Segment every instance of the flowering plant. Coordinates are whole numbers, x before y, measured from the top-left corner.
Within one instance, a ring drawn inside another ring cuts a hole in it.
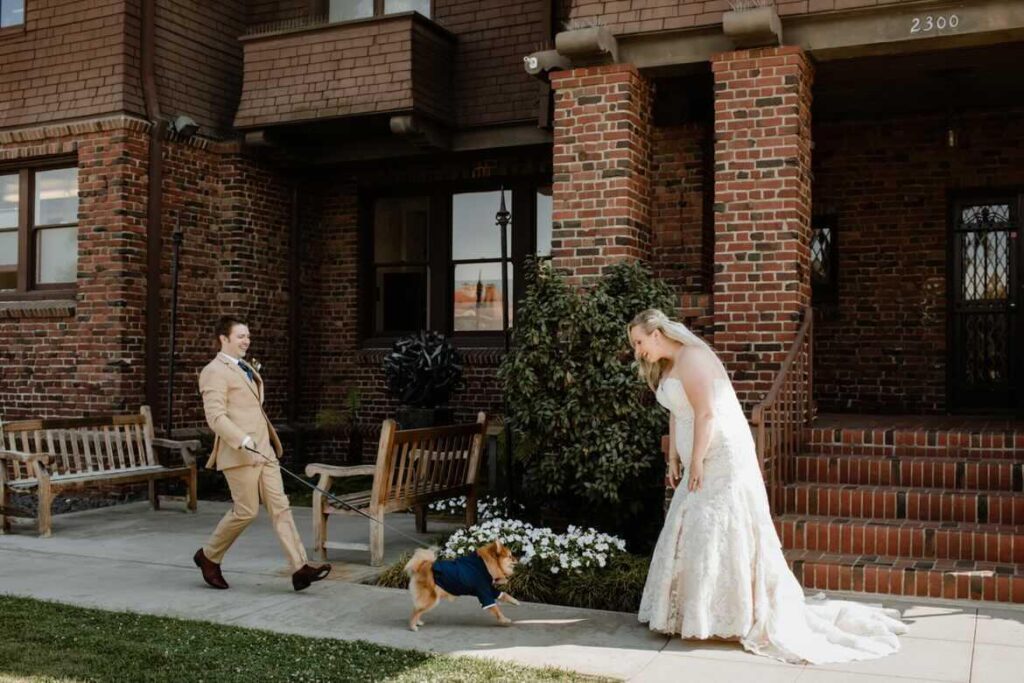
[[[478,500],[477,506],[478,520],[485,521],[502,516],[506,509],[506,499],[493,496],[486,496]],[[428,505],[428,511],[434,513],[455,516],[460,516],[464,514],[467,502],[466,496],[459,496],[433,502]],[[525,508],[520,504],[514,504],[515,509],[520,512]]]
[[[576,572],[593,567],[605,567],[611,557],[625,552],[625,541],[614,536],[598,532],[592,528],[584,529],[570,525],[564,534],[557,534],[547,527],[535,527],[528,523],[513,519],[491,518],[467,529],[460,530],[451,535],[438,554],[443,558],[454,558],[468,554],[480,547],[498,539],[512,551],[523,565],[534,564],[554,574],[561,572]]]

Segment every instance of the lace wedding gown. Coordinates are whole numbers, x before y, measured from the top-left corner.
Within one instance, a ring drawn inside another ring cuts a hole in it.
[[[878,658],[899,650],[898,634],[907,632],[896,611],[844,601],[807,598],[787,564],[773,523],[750,429],[729,379],[715,379],[715,429],[704,462],[704,482],[698,492],[688,492],[686,473],[675,492],[651,562],[638,617],[653,630],[686,638],[737,637],[750,652],[790,662],[826,663]],[[684,468],[689,468],[693,442],[693,411],[680,380],[667,377],[658,388],[657,399],[674,416],[676,448]]]

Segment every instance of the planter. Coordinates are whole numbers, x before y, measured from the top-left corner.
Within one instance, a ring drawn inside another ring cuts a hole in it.
[[[454,411],[450,408],[427,408],[403,407],[397,411],[395,419],[400,429],[411,429],[426,428],[450,425],[454,424]]]

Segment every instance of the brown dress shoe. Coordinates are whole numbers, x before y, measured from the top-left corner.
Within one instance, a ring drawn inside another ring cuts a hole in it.
[[[214,588],[221,589],[228,589],[229,587],[221,572],[220,565],[208,559],[205,555],[201,547],[195,554],[193,558],[194,562],[200,569],[204,579],[207,584]]]
[[[303,590],[311,585],[311,583],[324,579],[331,572],[331,565],[327,564],[321,565],[318,569],[307,564],[292,574],[292,582],[293,588],[297,591]]]

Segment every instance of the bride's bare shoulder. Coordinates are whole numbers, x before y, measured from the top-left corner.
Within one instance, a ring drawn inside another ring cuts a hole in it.
[[[669,376],[674,377],[684,383],[688,380],[712,378],[716,375],[717,366],[714,355],[708,349],[697,346],[683,346],[676,353]]]

